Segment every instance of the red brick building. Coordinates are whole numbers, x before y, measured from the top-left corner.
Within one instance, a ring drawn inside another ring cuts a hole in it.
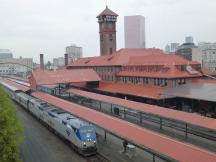
[[[106,8],[106,9],[97,16],[99,25],[99,29],[100,43],[100,55],[102,56],[106,55],[110,55],[114,52],[116,51],[116,25],[117,17],[118,15],[109,9],[107,5]]]
[[[136,85],[151,85],[165,87],[175,87],[178,85],[189,83],[195,78],[199,78],[202,76],[200,63],[193,61],[189,61],[182,58],[173,54],[166,54],[162,51],[158,49],[122,49],[110,55],[94,57],[82,58],[71,64],[66,67],[69,69],[92,69],[96,71],[102,79],[104,81],[124,83],[132,83]]]

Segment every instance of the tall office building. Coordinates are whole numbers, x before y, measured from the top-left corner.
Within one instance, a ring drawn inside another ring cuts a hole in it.
[[[175,54],[180,56],[186,59],[191,61],[192,59],[192,52],[193,48],[198,48],[198,46],[197,46],[193,43],[183,43],[183,44],[179,46],[175,53]]]
[[[83,51],[82,47],[79,47],[74,44],[70,45],[72,46],[67,46],[66,48],[66,52],[68,55],[68,60],[69,62],[73,62],[77,60],[78,60],[78,59],[83,57]]]
[[[171,49],[170,50],[170,45],[168,43],[165,47],[165,51],[166,53],[170,53]]]
[[[57,58],[53,58],[53,66],[56,67],[60,67],[65,65],[65,58],[63,57],[59,57]]]
[[[171,53],[175,52],[178,48],[179,47],[179,43],[169,43],[171,44],[167,44],[165,47],[165,52],[167,53]]]
[[[145,32],[145,17],[143,16],[138,15],[134,16],[125,16],[124,19],[125,37],[125,48],[144,48],[146,47]]]
[[[195,43],[193,41],[193,37],[192,36],[188,36],[186,37],[185,38],[185,43]]]
[[[117,17],[118,15],[114,12],[107,7],[109,6],[106,6],[105,10],[102,12],[97,16],[99,25],[100,44],[100,55],[102,56],[106,55],[110,55],[114,52],[115,52],[117,47],[116,46],[116,27]]]
[[[177,49],[179,45],[179,43],[171,43],[171,52],[175,52]]]

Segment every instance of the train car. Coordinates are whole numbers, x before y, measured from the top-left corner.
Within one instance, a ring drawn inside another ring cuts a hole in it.
[[[93,125],[87,122],[83,121],[72,115],[62,110],[58,109],[48,110],[48,120],[54,130],[57,130],[61,135],[62,136],[72,143],[78,151],[82,154],[86,156],[89,156],[95,154],[97,150],[96,141],[96,134],[95,129]]]
[[[29,102],[29,111],[33,114],[39,119],[46,123],[48,122],[44,119],[47,119],[43,116],[47,116],[46,110],[47,111],[49,109],[54,109],[55,107],[45,102],[35,98],[33,100],[32,98]]]
[[[28,110],[36,117],[51,128],[60,135],[64,138],[67,139],[76,150],[81,154],[85,156],[88,156],[96,154],[97,149],[96,142],[96,133],[94,128],[91,124],[81,120],[63,110],[38,99],[35,98],[23,93],[17,93],[16,96],[16,101],[26,108]]]
[[[17,90],[17,89],[6,84],[0,82],[3,86],[10,94],[13,100],[14,100],[21,105],[27,110],[30,112],[41,121],[51,128],[60,135],[68,141],[70,142],[73,147],[74,148],[81,154],[85,156],[88,156],[96,154],[97,150],[96,139],[96,134],[95,129],[93,125],[80,119],[61,109],[47,103],[31,96],[26,94],[21,91]]]
[[[7,84],[1,81],[0,80],[0,84],[9,95],[13,100],[15,97],[15,92],[19,90],[18,89]]]

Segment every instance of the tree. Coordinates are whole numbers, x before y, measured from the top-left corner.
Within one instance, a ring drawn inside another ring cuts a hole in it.
[[[52,64],[49,60],[46,65],[46,69],[49,69],[50,71]]]
[[[24,131],[23,127],[21,123],[18,119],[16,115],[15,107],[14,105],[5,91],[0,87],[0,162],[20,162],[19,157],[19,152],[20,146],[24,138],[24,134],[23,136]]]

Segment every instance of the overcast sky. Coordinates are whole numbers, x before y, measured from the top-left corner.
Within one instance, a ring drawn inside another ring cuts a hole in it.
[[[38,62],[40,53],[45,53],[45,61],[50,60],[55,57],[61,57],[65,52],[65,47],[73,43],[83,47],[84,56],[94,56],[99,55],[99,42],[98,25],[96,17],[101,11],[105,9],[106,0],[0,0],[0,48],[10,49],[13,53],[15,57],[23,56],[24,57],[33,57],[36,62]],[[119,15],[117,25],[117,49],[124,48],[124,15],[142,15],[146,17],[146,41],[147,47],[154,47],[163,48],[167,43],[174,42],[184,43],[184,37],[190,35],[194,36],[195,42],[204,41],[216,42],[216,0],[107,0],[109,7]]]

